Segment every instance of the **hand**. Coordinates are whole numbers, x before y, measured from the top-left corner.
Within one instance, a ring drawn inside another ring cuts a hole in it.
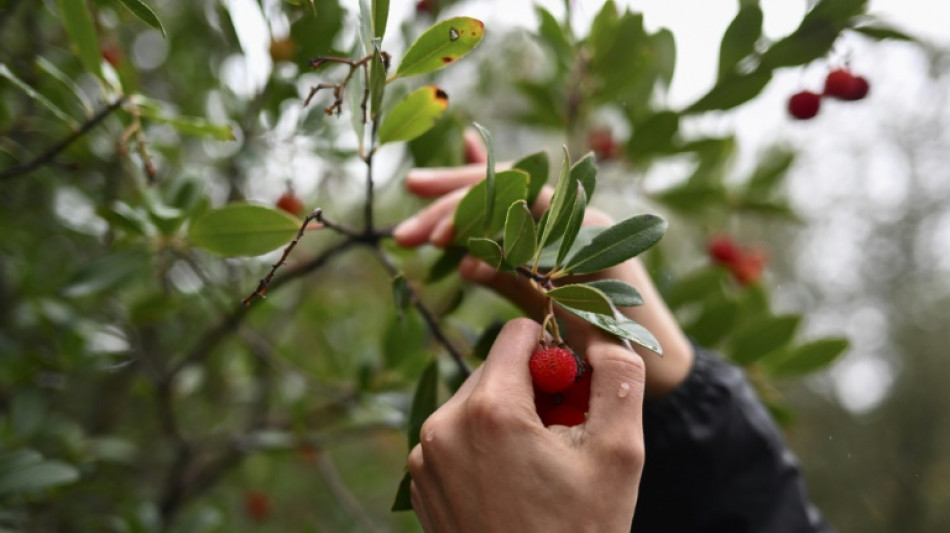
[[[410,452],[409,469],[413,479],[411,489],[413,506],[426,532],[591,531],[617,532],[630,530],[644,459],[642,427],[642,407],[645,369],[639,357],[600,334],[592,327],[582,350],[594,369],[589,414],[586,423],[571,428],[559,426],[544,427],[535,411],[528,361],[541,335],[540,325],[528,319],[516,319],[503,327],[485,363],[472,374],[453,397],[427,419],[421,429],[421,442]]]
[[[646,395],[651,398],[666,395],[684,380],[692,367],[693,355],[692,346],[661,297],[641,263],[634,259],[583,279],[619,279],[636,287],[644,298],[644,305],[620,309],[626,316],[646,327],[657,339],[664,352],[663,358],[638,345],[633,348],[644,357],[647,368]],[[476,134],[466,132],[466,153],[473,164],[455,168],[415,169],[407,177],[406,185],[410,192],[424,198],[437,198],[434,202],[415,215],[396,226],[393,237],[401,246],[416,246],[427,243],[442,246],[450,245],[453,235],[452,221],[456,206],[471,186],[483,179],[487,155]],[[491,288],[517,305],[528,315],[540,321],[546,307],[546,298],[522,278],[498,271],[472,257],[466,257],[460,265],[459,272],[463,278]],[[584,223],[589,226],[609,226],[613,224],[611,217],[594,208],[587,208]],[[554,191],[547,185],[541,192],[532,208],[537,217],[548,208]]]

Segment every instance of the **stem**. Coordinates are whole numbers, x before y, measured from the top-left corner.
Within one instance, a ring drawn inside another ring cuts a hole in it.
[[[55,157],[67,148],[74,142],[86,134],[127,101],[128,97],[124,95],[99,111],[72,133],[29,162],[8,168],[0,172],[0,180],[11,178],[29,173],[36,169],[52,162]]]

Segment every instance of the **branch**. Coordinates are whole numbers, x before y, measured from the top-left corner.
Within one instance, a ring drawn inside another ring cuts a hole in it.
[[[8,179],[29,173],[38,168],[52,162],[57,155],[91,130],[127,101],[128,97],[124,95],[99,111],[83,124],[74,132],[29,162],[8,168],[0,172],[0,180]]]
[[[410,301],[423,318],[434,337],[446,348],[456,365],[459,371],[464,377],[468,377],[471,372],[458,349],[449,340],[435,317],[429,309],[425,306],[417,292],[410,285],[408,289],[410,293]],[[374,248],[377,257],[391,276],[395,276],[399,274],[398,270],[390,261],[383,251],[378,248]]]

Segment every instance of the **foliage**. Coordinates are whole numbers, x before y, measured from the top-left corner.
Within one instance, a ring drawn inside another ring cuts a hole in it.
[[[606,2],[583,38],[541,7],[535,37],[550,68],[536,77],[511,70],[494,91],[519,94],[523,108],[510,122],[557,133],[565,143],[551,207],[538,221],[529,212],[554,163],[546,152],[535,152],[496,173],[491,135],[481,127],[491,153],[485,180],[470,189],[455,214],[456,244],[443,252],[398,250],[389,241],[388,227],[418,205],[393,188],[401,169],[381,167],[381,146],[406,144],[414,165],[461,164],[461,130],[478,117],[437,86],[443,70],[476,50],[486,30],[479,20],[460,16],[424,27],[417,20],[387,34],[389,2],[285,1],[269,13],[270,59],[242,31],[233,2],[62,1],[46,4],[9,2],[0,15],[5,44],[0,56],[0,203],[0,292],[6,304],[0,314],[0,399],[0,526],[13,530],[248,531],[264,519],[276,529],[413,528],[411,516],[387,513],[405,459],[405,430],[412,446],[419,424],[477,360],[497,321],[513,315],[512,308],[462,284],[451,273],[465,252],[534,280],[552,302],[605,330],[660,352],[650,332],[615,311],[644,301],[637,289],[615,280],[562,284],[567,275],[597,272],[654,248],[644,259],[690,336],[748,367],[764,390],[772,380],[822,370],[847,348],[844,339],[799,339],[800,315],[773,313],[765,284],[742,285],[716,264],[685,272],[672,269],[673,246],[660,241],[668,223],[693,229],[693,257],[701,255],[702,241],[733,217],[795,218],[782,196],[782,180],[793,154],[777,150],[745,181],[728,181],[734,138],[689,138],[680,126],[688,116],[731,109],[757,97],[777,69],[801,66],[825,54],[843,30],[885,39],[903,35],[861,18],[865,2],[821,0],[790,36],[770,44],[761,36],[761,13],[753,2],[741,9],[723,39],[717,83],[683,110],[661,105],[675,65],[675,44],[669,30],[646,31],[642,15]],[[637,180],[653,163],[674,157],[692,161],[690,177],[647,198],[664,215],[636,214],[603,231],[580,227],[585,210],[594,199],[598,166],[623,166]],[[604,111],[617,114],[629,136],[615,139],[620,155],[605,159],[587,139]],[[303,221],[269,206],[286,181],[296,182],[313,211]],[[242,511],[243,494],[263,488],[281,512]],[[398,62],[385,50],[398,36],[410,36]],[[779,398],[768,397],[778,414],[786,408]],[[304,164],[287,165],[301,151]]]

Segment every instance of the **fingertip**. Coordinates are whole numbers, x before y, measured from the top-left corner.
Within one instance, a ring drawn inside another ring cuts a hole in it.
[[[439,222],[439,223],[433,231],[430,237],[430,242],[436,246],[440,247],[444,247],[450,244],[454,235],[454,222],[452,218],[446,218]]]

